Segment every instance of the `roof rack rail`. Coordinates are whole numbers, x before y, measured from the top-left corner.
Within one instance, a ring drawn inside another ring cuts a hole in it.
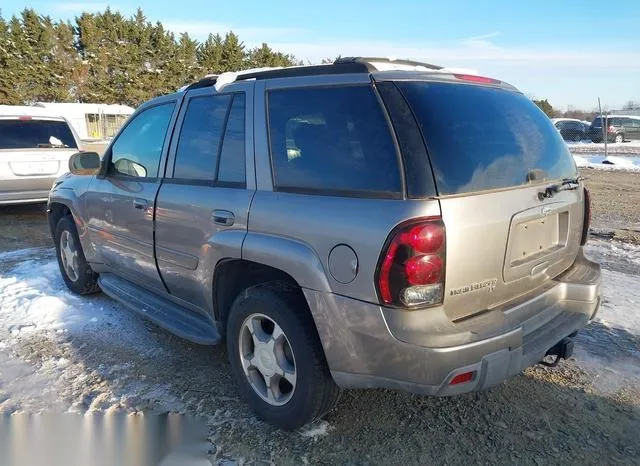
[[[370,71],[381,71],[381,64],[395,65],[418,68],[422,67],[431,70],[439,70],[444,67],[427,63],[403,59],[397,59],[389,57],[340,57],[334,61],[334,64],[356,63],[360,63],[368,67]]]
[[[391,58],[365,57],[346,57],[337,59],[331,64],[295,66],[291,67],[265,68],[259,68],[233,72],[225,72],[218,75],[208,75],[195,83],[181,87],[180,92],[199,88],[215,86],[216,90],[220,91],[224,86],[237,81],[253,79],[257,80],[292,77],[360,73],[368,73],[400,68],[422,71],[435,71],[444,70],[440,66],[409,60],[398,60]]]

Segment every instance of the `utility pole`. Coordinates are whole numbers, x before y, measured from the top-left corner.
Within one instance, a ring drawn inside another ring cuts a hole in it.
[[[606,124],[602,113],[602,109],[600,99],[598,96],[598,103],[600,116],[602,127],[604,146],[605,156],[605,160],[608,156],[608,149],[607,132],[608,118]]]

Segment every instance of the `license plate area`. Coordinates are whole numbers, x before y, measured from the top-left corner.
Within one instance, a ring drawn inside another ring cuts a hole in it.
[[[569,210],[554,211],[543,215],[538,207],[534,212],[528,211],[513,217],[511,224],[503,274],[506,282],[533,275],[543,271],[561,258],[567,244],[569,231]]]
[[[43,162],[16,162],[10,163],[10,167],[15,176],[27,176],[50,175],[57,173],[59,169],[59,161],[45,161]]]
[[[550,215],[518,224],[513,232],[515,236],[511,253],[511,260],[510,265],[515,266],[551,252],[564,245],[566,238],[561,238],[561,232],[559,226],[561,215],[567,215],[567,211],[563,213]]]

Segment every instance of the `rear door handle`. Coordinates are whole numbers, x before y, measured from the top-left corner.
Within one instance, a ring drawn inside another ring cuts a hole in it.
[[[233,225],[235,221],[235,217],[233,213],[229,211],[223,210],[214,210],[212,214],[213,219],[214,223],[221,225],[228,226]]]
[[[148,208],[148,203],[146,200],[138,198],[137,198],[133,200],[133,204],[134,208],[138,209],[145,210]]]

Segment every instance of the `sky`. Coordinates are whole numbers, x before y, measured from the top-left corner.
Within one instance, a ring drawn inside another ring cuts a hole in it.
[[[140,0],[117,0],[113,3],[33,0],[28,3],[18,1],[0,0],[0,10],[5,19],[27,7],[57,19],[73,19],[84,11],[102,11],[108,6],[130,17],[140,5],[149,21],[159,21],[176,33],[187,32],[196,39],[204,39],[210,33],[224,33],[232,29],[248,47],[267,42],[271,47],[312,63],[338,56],[380,56],[412,59],[446,66],[472,68],[480,74],[509,82],[531,97],[549,100],[554,107],[565,109],[569,106],[587,110],[596,108],[598,96],[608,109],[619,108],[629,100],[640,101],[640,0],[618,0],[614,5],[595,0],[529,1],[505,0],[403,0],[387,1],[333,0],[311,1],[307,0],[243,1],[192,0],[185,6],[179,2],[162,0],[144,3]]]

